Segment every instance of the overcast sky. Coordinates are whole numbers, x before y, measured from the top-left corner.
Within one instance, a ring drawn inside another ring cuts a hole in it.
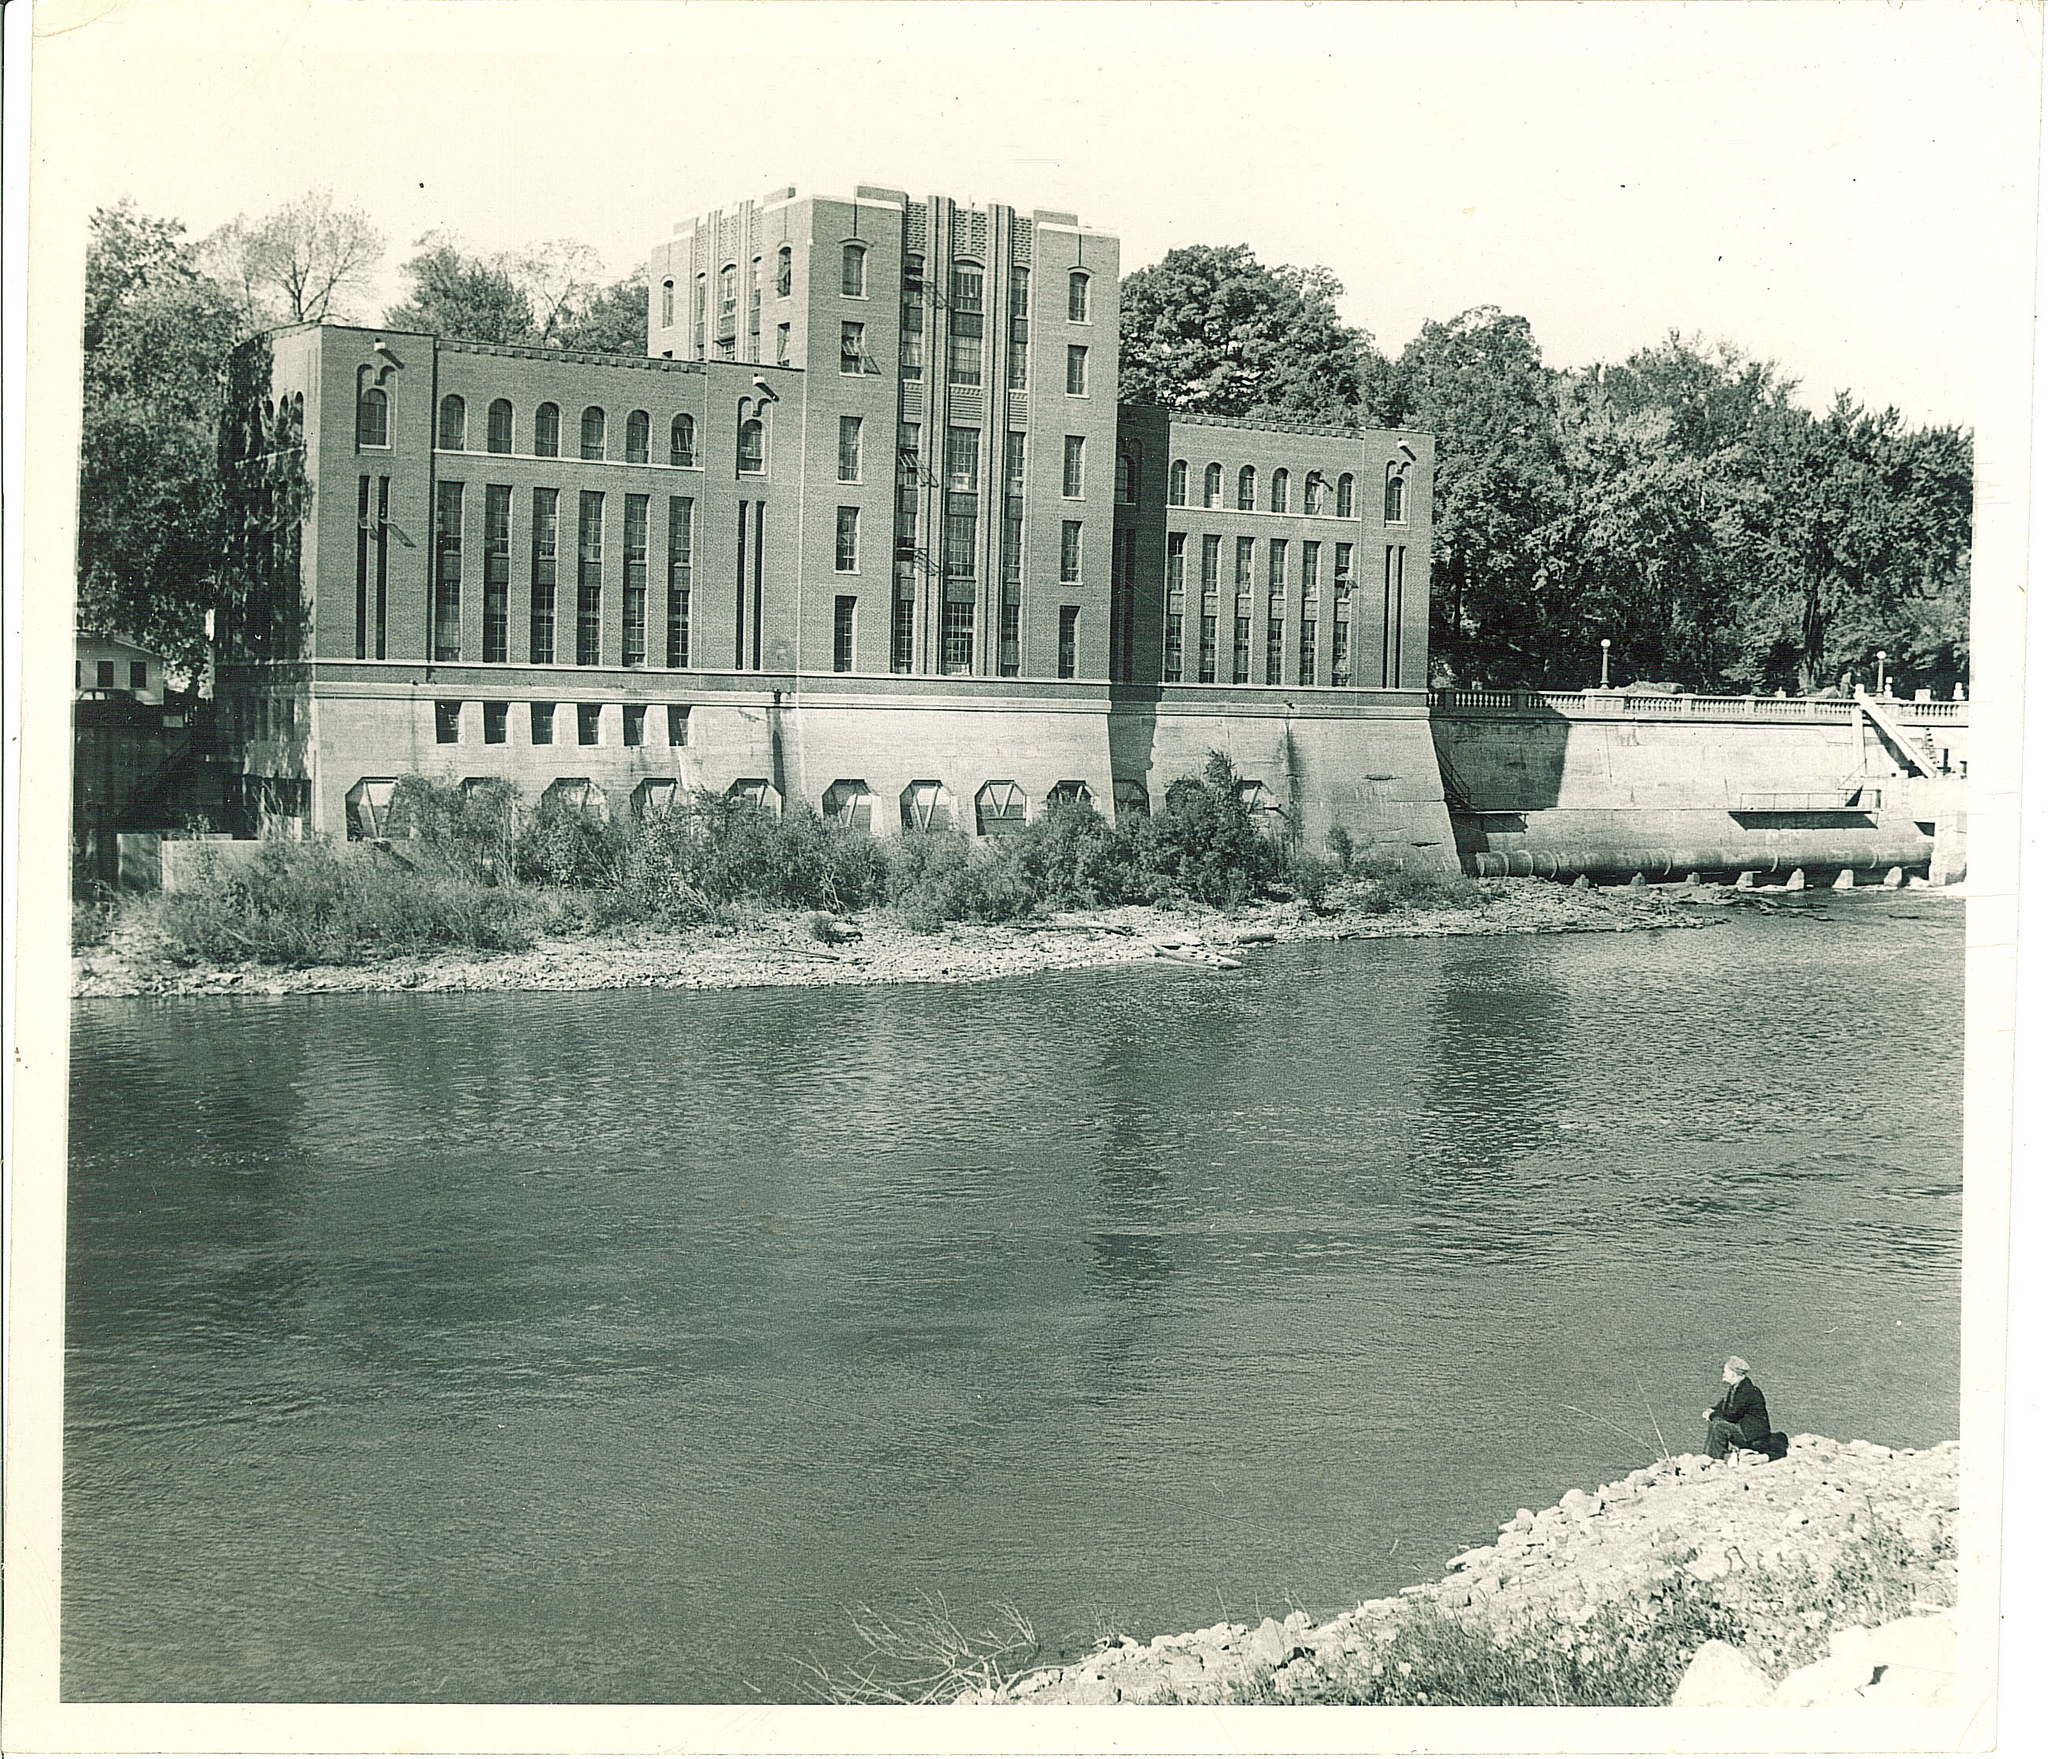
[[[81,250],[84,214],[124,195],[199,232],[321,185],[366,208],[389,235],[392,269],[421,232],[446,226],[480,250],[563,236],[586,240],[622,275],[681,217],[792,183],[803,193],[849,193],[857,182],[1075,211],[1121,236],[1126,271],[1186,242],[1248,243],[1263,261],[1327,264],[1345,284],[1344,314],[1396,353],[1426,320],[1487,303],[1527,315],[1551,364],[1619,359],[1676,328],[1777,360],[1818,403],[1840,388],[1923,421],[1971,421],[1975,229],[2005,223],[1979,124],[2025,103],[2037,25],[2011,4],[1616,6],[805,7],[233,0],[232,4],[50,0],[37,10],[37,149],[63,177],[33,221],[39,250]]]

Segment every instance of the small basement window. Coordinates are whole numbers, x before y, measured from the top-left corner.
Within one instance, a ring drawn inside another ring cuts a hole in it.
[[[446,744],[459,742],[461,702],[437,701],[435,705],[435,726],[437,743]]]

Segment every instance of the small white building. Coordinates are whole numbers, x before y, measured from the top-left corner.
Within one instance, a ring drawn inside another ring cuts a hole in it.
[[[82,700],[128,700],[138,703],[161,706],[164,700],[164,660],[158,653],[122,639],[79,633],[76,638],[75,690]]]

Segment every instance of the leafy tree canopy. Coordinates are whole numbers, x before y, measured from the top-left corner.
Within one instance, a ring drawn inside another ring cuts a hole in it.
[[[1126,276],[1121,285],[1121,355],[1119,395],[1125,400],[1218,415],[1272,414],[1343,421],[1358,414],[1385,369],[1367,334],[1340,321],[1334,304],[1344,289],[1327,268],[1265,267],[1246,245],[1197,246],[1172,249],[1159,263]]]
[[[524,250],[480,256],[466,252],[452,235],[436,232],[419,240],[419,253],[402,267],[410,286],[410,297],[387,311],[385,321],[394,328],[481,341],[645,355],[647,340],[645,279],[635,276],[607,285],[598,284],[596,253],[575,241],[559,240]]]
[[[370,294],[385,248],[385,238],[360,207],[335,208],[330,191],[316,190],[253,222],[243,215],[211,234],[200,246],[199,261],[206,271],[237,298],[246,327],[253,330],[304,321],[351,321]]]

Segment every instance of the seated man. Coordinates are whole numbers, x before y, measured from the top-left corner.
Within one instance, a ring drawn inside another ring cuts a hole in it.
[[[1722,1377],[1729,1389],[1715,1406],[1702,1414],[1708,1422],[1707,1453],[1711,1459],[1724,1459],[1732,1447],[1762,1450],[1770,1431],[1766,1402],[1761,1391],[1749,1377],[1749,1365],[1739,1357],[1730,1357],[1726,1363]]]

